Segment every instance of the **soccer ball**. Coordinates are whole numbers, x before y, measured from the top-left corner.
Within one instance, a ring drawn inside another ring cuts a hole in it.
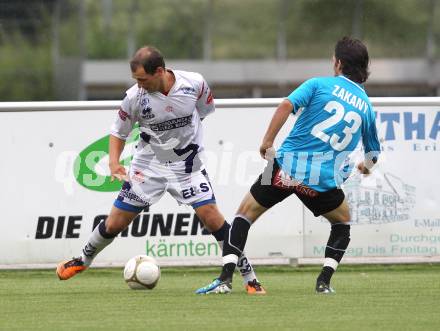
[[[160,268],[155,259],[146,255],[137,255],[129,260],[126,264],[124,270],[124,278],[128,285],[132,289],[153,289],[157,284],[160,278],[161,273]]]

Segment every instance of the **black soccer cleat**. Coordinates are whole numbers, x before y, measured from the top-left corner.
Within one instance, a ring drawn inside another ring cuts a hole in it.
[[[326,282],[321,281],[317,281],[316,286],[316,293],[321,294],[331,294],[335,293],[335,291],[330,285],[325,283]]]

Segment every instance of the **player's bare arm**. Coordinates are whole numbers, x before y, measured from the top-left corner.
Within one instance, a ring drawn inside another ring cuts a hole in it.
[[[120,157],[124,148],[125,144],[124,140],[110,134],[109,149],[109,166],[111,174],[111,181],[114,181],[115,178],[121,181],[126,179],[126,171],[124,167],[120,163]]]
[[[260,154],[263,159],[265,159],[272,156],[265,154],[272,149],[274,140],[282,127],[286,122],[288,117],[291,113],[293,109],[293,105],[290,101],[286,99],[281,102],[274,114],[264,137],[262,143],[260,147]]]

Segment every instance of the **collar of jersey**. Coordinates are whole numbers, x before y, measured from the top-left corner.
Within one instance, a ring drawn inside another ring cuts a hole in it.
[[[355,86],[363,91],[364,91],[364,90],[363,86],[357,83],[342,75],[337,76],[340,77],[355,85]]]
[[[161,93],[166,96],[167,96],[173,93],[171,92],[176,88],[178,81],[177,83],[178,79],[178,78],[174,70],[170,69],[171,68],[166,68],[166,70],[172,73],[174,77],[175,80],[173,85],[171,87],[167,94],[166,94]]]
[[[144,89],[147,93],[151,94],[155,94],[156,93],[163,96],[168,97],[171,93],[172,95],[173,88],[174,90],[177,84],[177,79],[178,79],[176,74],[174,70],[167,68],[166,69],[166,70],[172,72],[175,78],[175,82],[174,83],[171,87],[170,89],[166,94],[159,91],[151,92],[149,92]]]

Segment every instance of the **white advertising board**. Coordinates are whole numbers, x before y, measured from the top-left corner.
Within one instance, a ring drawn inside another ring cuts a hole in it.
[[[89,110],[0,112],[0,131],[3,149],[3,160],[0,164],[4,185],[0,193],[3,230],[0,234],[0,266],[26,265],[50,265],[79,254],[94,225],[106,217],[121,185],[109,182],[107,165],[108,131],[117,111],[112,110]],[[383,152],[375,172],[369,177],[352,176],[343,188],[351,205],[353,217],[352,237],[347,257],[370,257],[431,256],[440,255],[440,217],[438,213],[440,194],[437,189],[440,183],[437,173],[440,163],[440,106],[417,106],[413,103],[409,106],[376,106],[379,136],[382,140]],[[206,152],[203,157],[214,188],[218,204],[226,219],[231,221],[241,200],[265,165],[258,154],[258,147],[275,107],[257,108],[220,108],[203,122]],[[205,233],[190,207],[180,206],[167,194],[136,221],[97,257],[96,264],[107,265],[121,265],[133,255],[144,253],[155,256],[163,264],[186,265],[200,265],[220,262],[221,252],[211,235]],[[246,250],[248,255],[253,259],[306,258],[322,257],[328,236],[329,226],[325,220],[313,217],[295,197],[291,197],[266,213],[251,229]],[[127,144],[122,158],[128,162],[137,137],[135,133]],[[294,122],[292,117],[279,135],[280,141],[287,134]]]

